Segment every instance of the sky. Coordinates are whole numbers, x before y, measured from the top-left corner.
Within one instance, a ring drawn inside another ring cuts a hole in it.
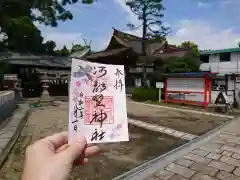
[[[200,49],[219,49],[237,47],[238,43],[240,40],[240,25],[239,21],[240,13],[240,0],[163,0],[163,4],[165,8],[163,21],[165,25],[171,28],[172,32],[167,38],[169,44],[179,44],[184,41],[191,41],[197,44]],[[108,44],[113,31],[113,27],[119,30],[136,35],[141,36],[141,29],[132,30],[127,27],[127,23],[140,24],[139,20],[133,14],[125,4],[125,0],[100,0],[90,5],[84,5],[80,3],[65,7],[73,13],[74,19],[64,22],[60,22],[57,28],[46,27],[42,25],[37,25],[41,30],[45,41],[50,40],[54,40],[57,45],[57,49],[62,48],[64,44],[69,48],[71,48],[72,44],[84,44],[83,39],[87,40],[87,43],[91,42],[91,46],[93,50],[98,51],[104,50]]]

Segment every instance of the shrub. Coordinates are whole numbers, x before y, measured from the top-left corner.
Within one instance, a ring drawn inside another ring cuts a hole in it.
[[[132,99],[138,101],[145,101],[150,100],[154,101],[158,100],[158,89],[150,88],[135,88],[132,95]]]

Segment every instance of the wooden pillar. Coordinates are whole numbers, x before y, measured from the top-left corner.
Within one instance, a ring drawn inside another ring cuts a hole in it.
[[[164,84],[165,92],[164,90],[165,103],[169,102],[168,101],[167,91],[168,87],[167,82],[167,78],[165,78],[165,86]]]
[[[209,85],[208,84],[209,94],[209,103],[211,103],[212,99],[212,79],[209,79],[208,83]]]
[[[206,77],[204,77],[204,109],[206,112],[207,106],[207,92],[208,82],[208,78]]]

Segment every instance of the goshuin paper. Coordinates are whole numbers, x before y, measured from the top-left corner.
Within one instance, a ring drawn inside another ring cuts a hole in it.
[[[124,66],[120,65],[109,65],[89,62],[77,59],[73,59],[72,62],[71,77],[69,93],[69,141],[70,143],[77,134],[81,134],[85,136],[88,143],[101,143],[106,142],[129,141],[128,126],[126,107],[126,100]]]

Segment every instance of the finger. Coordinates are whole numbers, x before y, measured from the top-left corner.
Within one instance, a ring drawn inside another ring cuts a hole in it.
[[[74,140],[68,147],[66,150],[61,152],[61,155],[64,156],[64,160],[65,158],[67,162],[73,164],[73,163],[76,159],[82,155],[83,157],[84,155],[82,154],[86,147],[87,146],[86,139],[84,136],[77,136]]]
[[[88,158],[84,158],[83,164],[87,164],[89,162]]]
[[[76,166],[86,164],[89,162],[88,158],[82,158],[84,159],[79,159],[75,160],[73,165]]]
[[[69,145],[67,144],[62,145],[64,146],[59,147],[56,151],[56,153],[59,153],[67,149]]]
[[[97,155],[100,151],[99,147],[97,146],[91,146],[93,147],[89,147],[85,149],[84,154],[80,154],[82,155],[80,156],[74,161],[74,165],[77,165],[84,164],[84,163],[86,160],[86,158],[88,163],[88,157],[95,155]]]
[[[93,147],[89,147],[85,149],[84,153],[84,157],[88,157],[93,156],[99,154],[100,150],[101,149],[97,146],[91,146]]]
[[[100,149],[99,147],[92,144],[91,146],[86,148],[84,152],[84,156],[82,157],[88,157],[99,154],[100,150]],[[56,150],[56,153],[59,153],[67,149],[69,145],[67,144],[66,144],[62,146]]]
[[[58,133],[51,136],[45,137],[47,138],[42,139],[42,141],[47,142],[54,146],[55,149],[60,147],[65,144],[67,144],[68,140],[68,133],[66,132],[60,132],[62,133]]]
[[[96,145],[95,144],[87,144],[87,147],[91,147]]]
[[[69,145],[67,144],[62,145],[64,146],[59,147],[56,151],[56,153],[59,153],[67,149]],[[91,147],[96,146],[95,144],[87,144],[87,147]],[[98,149],[99,149],[99,148],[98,147]],[[90,151],[90,153],[91,153],[91,152]]]

